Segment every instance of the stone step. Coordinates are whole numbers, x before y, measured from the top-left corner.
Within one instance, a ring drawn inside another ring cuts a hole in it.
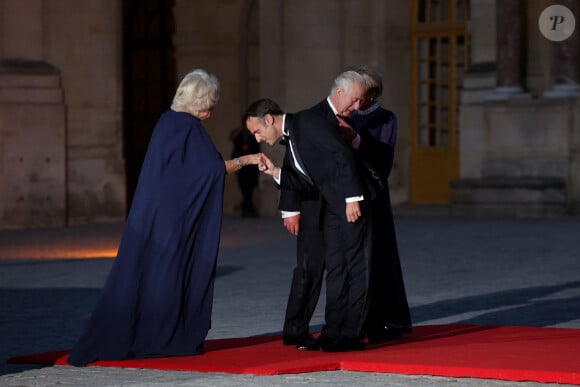
[[[463,179],[450,182],[452,190],[450,213],[454,215],[470,216],[531,217],[560,216],[567,214],[567,188],[565,179],[554,177],[519,177],[515,178],[497,177],[499,178]]]

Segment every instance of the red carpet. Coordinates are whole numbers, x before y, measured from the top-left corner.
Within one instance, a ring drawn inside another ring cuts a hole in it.
[[[293,347],[282,346],[280,337],[272,336],[210,340],[206,342],[206,354],[199,356],[117,361],[102,361],[91,364],[96,366],[235,373],[246,373],[262,375],[338,370],[432,375],[436,376],[485,378],[518,381],[529,381],[580,384],[580,329],[539,328],[527,327],[470,325],[454,324],[450,325],[416,326],[413,332],[403,339],[386,344],[368,345],[366,351],[342,353],[328,353],[320,351],[298,351]],[[65,364],[68,351],[61,351],[11,358],[11,363]]]

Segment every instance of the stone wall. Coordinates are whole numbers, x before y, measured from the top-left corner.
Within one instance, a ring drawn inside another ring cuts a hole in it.
[[[0,60],[4,63],[36,63],[51,71],[44,75],[4,73],[1,81],[0,152],[2,184],[0,202],[0,227],[27,226],[120,220],[126,215],[126,187],[123,148],[123,37],[122,4],[119,0],[0,0]],[[384,79],[383,105],[397,113],[399,129],[394,168],[390,180],[393,203],[408,202],[410,166],[410,49],[409,2],[374,0],[219,0],[208,2],[193,0],[175,0],[174,13],[177,78],[200,66],[218,75],[222,85],[222,97],[213,117],[204,123],[223,157],[230,158],[232,144],[228,137],[249,101],[259,97],[271,97],[289,112],[309,107],[326,97],[335,76],[346,66],[367,64],[382,72]],[[469,27],[472,65],[466,75],[459,114],[461,178],[467,180],[494,177],[544,177],[565,179],[566,207],[575,214],[580,210],[580,141],[578,97],[548,99],[544,92],[552,86],[558,56],[553,56],[554,45],[544,40],[537,31],[537,14],[552,1],[527,2],[521,18],[526,24],[525,101],[493,102],[487,98],[496,85],[496,0],[472,0]],[[262,176],[256,198],[263,215],[275,215],[279,195],[270,178]],[[224,214],[237,215],[237,206],[241,199],[234,174],[226,179]],[[281,160],[283,147],[270,148],[264,145],[262,149],[276,160]],[[34,102],[17,98],[34,95]]]
[[[555,85],[558,69],[567,70],[578,59],[575,55],[555,55],[561,45],[571,42],[551,42],[542,36],[538,27],[538,18],[543,9],[551,5],[550,1],[521,2],[522,7],[511,9],[511,14],[504,13],[498,18],[494,8],[499,3],[491,0],[472,1],[472,6],[482,10],[477,16],[472,12],[473,17],[469,24],[473,45],[472,53],[474,60],[466,75],[460,109],[460,179],[451,183],[453,190],[450,212],[461,215],[491,216],[549,216],[579,213],[580,172],[578,160],[578,134],[580,130],[577,111],[580,101],[577,93],[548,93],[549,89]],[[524,37],[522,42],[496,39],[495,32],[487,31],[487,25],[503,23],[512,26],[524,19],[517,33]],[[525,65],[520,68],[497,65],[502,59],[506,61],[520,61]],[[506,85],[500,83],[508,79],[517,83]],[[499,56],[502,51],[513,56]]]
[[[381,99],[384,106],[394,111],[398,117],[399,129],[394,168],[390,180],[393,203],[408,201],[410,136],[409,123],[409,68],[410,48],[408,42],[409,24],[408,17],[409,11],[407,2],[370,0],[353,2],[330,0],[319,0],[314,2],[306,0],[261,0],[260,5],[260,94],[275,99],[286,111],[294,111],[310,107],[328,95],[334,79],[345,67],[364,64],[375,68],[383,74],[384,91]],[[264,151],[279,160],[284,150],[277,148]],[[262,189],[272,184],[267,179],[262,181]],[[277,201],[269,198],[269,207]]]
[[[22,123],[18,135],[23,138],[38,129],[43,121],[61,136],[57,142],[38,136],[37,148],[29,142],[11,143],[18,148],[12,152],[50,154],[53,165],[61,161],[66,165],[55,190],[64,191],[65,205],[55,199],[54,211],[64,213],[57,218],[59,223],[88,222],[123,219],[125,215],[125,179],[122,149],[122,45],[121,2],[114,0],[89,0],[80,2],[73,0],[54,1],[46,0],[0,0],[0,59],[5,61],[49,63],[58,75],[52,77],[60,97],[58,119],[49,119],[39,114],[28,117],[29,122]],[[32,208],[45,208],[47,217],[38,216],[37,221],[21,225],[38,226],[53,224],[52,217],[42,196],[35,199],[37,203],[27,203]],[[4,165],[7,181],[18,181],[23,171],[11,170]],[[30,112],[49,103],[45,101],[36,101],[26,108]],[[33,78],[28,76],[19,87],[28,87]],[[42,177],[46,171],[39,166],[34,173]],[[0,152],[0,157],[8,158],[5,145]],[[39,99],[45,93],[34,86]],[[11,212],[5,206],[4,213]],[[38,122],[31,122],[35,116]],[[7,225],[0,222],[0,228]],[[43,133],[51,132],[43,128]]]
[[[68,222],[79,223],[124,219],[125,213],[125,176],[122,149],[122,43],[121,2],[114,0],[89,0],[81,2],[70,0],[56,2],[48,0],[43,3],[43,24],[45,28],[43,35],[44,57],[61,70],[67,108],[67,166]]]
[[[0,61],[0,183],[0,227],[9,228],[36,226],[63,226],[67,221],[66,195],[66,148],[65,111],[60,73],[52,66],[43,62],[36,62],[21,60]]]

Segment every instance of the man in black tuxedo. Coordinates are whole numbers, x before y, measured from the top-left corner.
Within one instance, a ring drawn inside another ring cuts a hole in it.
[[[321,289],[324,270],[324,242],[323,235],[320,225],[320,192],[315,189],[300,192],[286,189],[282,189],[280,195],[279,204],[284,224],[288,231],[297,236],[297,263],[293,272],[291,288],[289,294],[283,330],[283,345],[295,345],[298,350],[316,350],[320,348],[318,341],[310,334],[309,323],[317,304]],[[285,113],[272,101],[263,101],[269,114],[280,116]],[[288,166],[292,164],[291,151],[287,151],[284,163]],[[289,147],[288,141],[284,139],[280,143]]]
[[[370,303],[366,327],[366,333],[370,342],[375,342],[394,339],[412,330],[411,320],[400,263],[388,187],[388,177],[393,164],[396,135],[396,118],[394,113],[380,107],[377,101],[382,92],[382,77],[375,70],[362,66],[353,70],[364,76],[366,87],[365,97],[358,110],[352,113],[346,121],[339,117],[339,126],[344,138],[353,148],[358,156],[373,172],[380,188],[372,212],[372,255],[370,267]],[[309,332],[309,324],[319,297],[324,269],[324,250],[322,237],[318,225],[317,193],[303,193],[282,189],[279,204],[285,226],[292,234],[297,235],[297,264],[294,270],[286,312],[283,333],[283,341],[285,345],[295,344],[298,349],[313,349],[313,339]],[[330,104],[338,95],[333,88],[328,98]],[[348,116],[344,112],[341,117]]]
[[[324,241],[327,290],[327,298],[325,314],[326,322],[318,342],[323,350],[333,351],[364,350],[364,325],[368,311],[369,251],[365,251],[367,232],[367,207],[376,193],[367,179],[362,179],[361,167],[349,145],[342,139],[338,126],[337,114],[347,115],[358,107],[364,94],[364,80],[357,72],[349,71],[337,76],[331,93],[332,99],[328,98],[311,108],[294,114],[280,114],[281,109],[273,101],[265,99],[254,102],[246,111],[246,125],[258,142],[265,141],[272,146],[284,135],[288,135],[289,143],[282,169],[278,168],[265,156],[261,167],[262,171],[273,176],[283,189],[301,192],[319,192],[317,219],[320,223]]]

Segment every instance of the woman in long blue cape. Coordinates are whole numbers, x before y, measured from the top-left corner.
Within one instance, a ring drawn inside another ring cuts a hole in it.
[[[201,353],[204,340],[210,328],[216,265],[221,228],[225,173],[239,169],[242,165],[258,161],[246,155],[244,160],[223,160],[197,117],[187,112],[168,110],[160,118],[152,135],[117,255],[99,300],[84,332],[70,353],[68,360],[71,365],[80,366],[99,360],[105,360],[192,355]]]

